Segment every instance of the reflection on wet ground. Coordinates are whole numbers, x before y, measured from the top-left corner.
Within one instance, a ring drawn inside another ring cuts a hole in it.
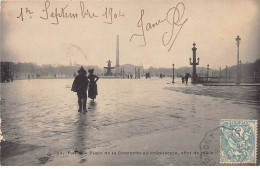
[[[156,133],[160,134],[165,131],[179,131],[190,129],[194,133],[202,136],[205,129],[216,128],[221,118],[234,118],[259,119],[259,87],[224,87],[193,85],[191,84],[185,85],[178,82],[172,85],[170,78],[159,79],[100,79],[98,82],[98,95],[95,101],[88,100],[88,112],[85,114],[77,112],[77,95],[69,90],[73,79],[27,80],[15,81],[1,86],[2,98],[1,97],[2,129],[3,135],[7,145],[14,145],[15,151],[23,153],[12,153],[14,149],[5,149],[2,153],[2,165],[42,165],[46,164],[65,165],[69,163],[68,161],[57,163],[57,156],[62,157],[68,156],[68,153],[76,153],[78,158],[75,163],[85,165],[87,162],[83,151],[99,148],[104,150],[122,146],[123,142],[137,136],[141,136]],[[189,144],[189,134],[182,139]],[[32,149],[27,150],[28,145],[32,145]],[[176,146],[183,143],[175,141]],[[192,161],[190,164],[199,164]],[[165,164],[170,163],[166,159]],[[148,164],[158,164],[152,162]]]

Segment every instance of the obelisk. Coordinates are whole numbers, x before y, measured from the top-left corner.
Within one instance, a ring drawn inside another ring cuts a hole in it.
[[[119,62],[119,37],[117,34],[117,38],[116,51],[116,67],[115,65],[116,71],[115,69],[116,73],[115,71],[117,77],[119,74],[120,67]]]

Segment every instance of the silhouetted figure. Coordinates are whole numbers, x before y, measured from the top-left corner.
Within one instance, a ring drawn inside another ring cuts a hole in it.
[[[93,74],[94,73],[94,69],[91,69],[87,71],[91,74],[88,76],[88,77],[90,84],[89,83],[88,96],[89,98],[93,99],[93,102],[95,98],[96,100],[96,95],[98,95],[97,89],[97,85],[96,82],[98,81],[99,77]]]
[[[185,79],[185,83],[187,84],[188,83],[188,79],[190,75],[187,73],[186,72]]]
[[[149,78],[150,78],[150,73],[146,73],[145,77],[146,75],[146,79]]]
[[[182,76],[182,84],[184,84],[185,78],[186,77]]]
[[[78,98],[78,103],[79,107],[78,112],[81,112],[83,110],[84,114],[87,110],[86,108],[87,96],[87,88],[89,83],[88,79],[86,75],[87,73],[84,69],[82,66],[78,71],[79,75],[76,76],[73,83],[71,91],[77,92]]]

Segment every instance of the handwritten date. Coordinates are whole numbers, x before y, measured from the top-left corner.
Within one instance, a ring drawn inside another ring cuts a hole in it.
[[[70,1],[62,7],[58,8],[54,5],[48,0],[44,1],[44,7],[41,11],[40,15],[40,19],[47,20],[52,20],[51,24],[57,25],[59,24],[61,19],[71,19],[71,20],[79,18],[88,19],[94,19],[99,17],[103,17],[104,23],[109,24],[113,24],[114,20],[124,16],[124,14],[122,11],[113,9],[113,8],[106,7],[103,14],[99,16],[96,12],[86,8],[85,2],[81,1],[79,3],[79,9],[73,12],[69,9],[69,8],[71,1]],[[33,11],[27,7],[25,8],[21,8],[19,15],[17,18],[22,20],[20,21],[24,21],[25,17],[26,16],[32,18],[32,14],[35,12],[31,12]]]

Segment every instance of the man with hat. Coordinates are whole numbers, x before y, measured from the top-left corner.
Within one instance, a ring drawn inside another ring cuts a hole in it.
[[[87,93],[88,83],[89,83],[88,79],[86,75],[87,73],[82,66],[81,67],[78,71],[79,75],[76,76],[73,83],[71,90],[75,92],[77,92],[78,98],[78,102],[79,108],[78,112],[81,112],[83,109],[83,113],[87,112],[86,106],[87,98]]]

